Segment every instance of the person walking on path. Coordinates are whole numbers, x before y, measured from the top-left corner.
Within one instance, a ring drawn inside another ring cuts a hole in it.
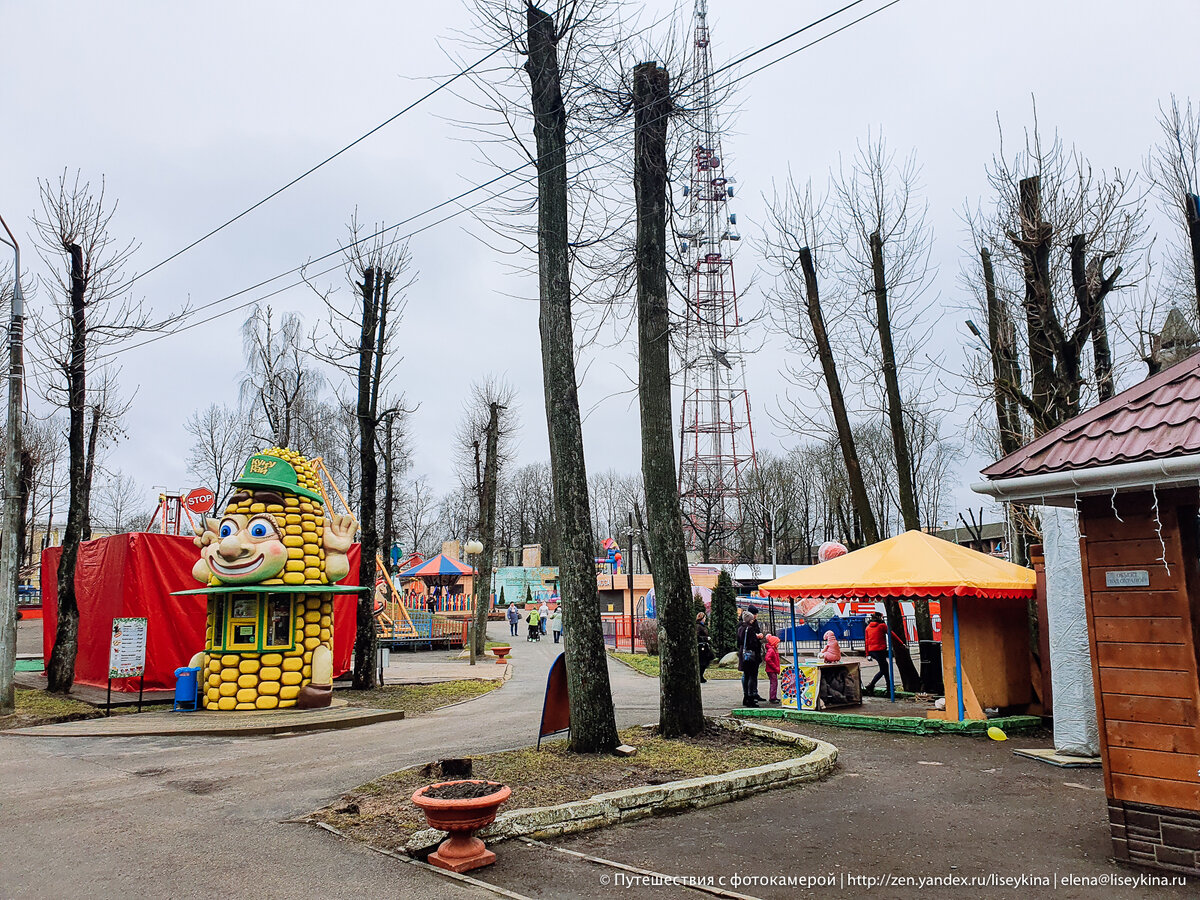
[[[769,633],[766,637],[766,647],[764,657],[764,670],[767,675],[769,683],[769,704],[776,704],[780,702],[778,693],[779,677],[781,669],[781,662],[778,648],[780,643],[779,637]]]
[[[756,708],[762,699],[757,690],[758,670],[762,660],[762,639],[761,628],[757,620],[757,607],[751,604],[742,614],[742,621],[738,628],[737,637],[738,669],[742,672],[743,696],[743,707]]]
[[[710,635],[707,625],[707,614],[701,611],[697,616],[696,628],[700,682],[705,684],[707,680],[704,676],[705,670],[712,661],[714,656],[711,646]]]
[[[890,695],[892,688],[892,675],[887,652],[887,636],[888,628],[880,612],[874,612],[865,627],[865,650],[868,657],[878,663],[880,669],[867,687],[867,691],[873,690],[876,684],[881,677],[885,679],[885,685]]]
[[[539,612],[537,608],[531,608],[526,619],[529,627],[527,641],[539,641],[541,634]]]
[[[551,613],[550,620],[550,628],[553,633],[554,643],[559,644],[562,633],[562,621],[561,608],[557,608]]]
[[[547,602],[543,600],[538,610],[539,616],[541,634],[543,635],[547,634],[548,621],[550,617],[550,611]]]
[[[518,632],[518,625],[520,617],[519,613],[515,604],[509,604],[506,615],[509,623],[511,636],[517,636]]]

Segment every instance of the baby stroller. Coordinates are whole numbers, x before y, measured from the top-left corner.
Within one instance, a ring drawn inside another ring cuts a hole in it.
[[[527,641],[540,641],[541,633],[540,626],[537,622],[533,621],[532,616],[527,617],[528,627],[528,632]]]

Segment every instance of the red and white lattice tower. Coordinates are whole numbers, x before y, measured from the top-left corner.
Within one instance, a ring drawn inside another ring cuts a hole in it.
[[[680,245],[689,266],[689,293],[684,330],[683,383],[680,436],[679,485],[685,532],[691,551],[705,551],[709,561],[732,561],[737,553],[736,536],[744,518],[743,500],[755,459],[749,397],[745,382],[738,301],[731,248],[738,239],[735,214],[729,208],[735,179],[726,176],[719,128],[713,106],[712,59],[706,0],[698,0],[695,10],[693,89],[700,125],[692,150],[690,185],[685,186],[689,223]]]

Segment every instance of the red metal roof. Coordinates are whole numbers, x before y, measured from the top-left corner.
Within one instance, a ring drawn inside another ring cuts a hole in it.
[[[1200,453],[1200,358],[1198,354],[1167,369],[1066,422],[982,471],[983,476],[991,480],[1068,471],[1108,465],[1174,457]]]

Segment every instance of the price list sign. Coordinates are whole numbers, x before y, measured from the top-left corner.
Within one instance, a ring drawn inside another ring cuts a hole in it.
[[[148,619],[144,618],[114,618],[113,623],[110,652],[109,679],[139,677],[144,676]]]

